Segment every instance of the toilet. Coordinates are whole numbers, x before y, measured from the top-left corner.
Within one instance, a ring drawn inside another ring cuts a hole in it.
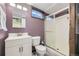
[[[40,45],[40,36],[35,36],[37,37],[32,37],[32,45],[35,47],[37,55],[42,56],[44,56],[46,53],[46,47],[42,45]]]

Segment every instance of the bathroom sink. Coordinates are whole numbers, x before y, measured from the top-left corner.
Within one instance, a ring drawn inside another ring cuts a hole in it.
[[[9,33],[8,40],[13,40],[17,39],[26,38],[27,37],[28,38],[32,36],[28,35],[28,33]]]
[[[29,36],[28,33],[9,33],[9,37],[13,37],[24,36]]]

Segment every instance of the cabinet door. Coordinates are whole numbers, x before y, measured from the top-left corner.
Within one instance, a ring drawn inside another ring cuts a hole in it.
[[[8,56],[20,56],[19,50],[18,46],[14,47],[6,47],[5,50],[5,55]]]
[[[32,56],[32,46],[30,45],[25,45],[27,44],[23,45],[23,50],[22,55],[25,56]]]
[[[25,56],[32,56],[32,39],[30,38],[27,38],[25,39],[22,40],[23,45],[22,43],[23,49],[22,48],[23,52],[22,55]]]

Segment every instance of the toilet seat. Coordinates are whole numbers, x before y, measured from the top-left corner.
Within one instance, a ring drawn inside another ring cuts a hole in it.
[[[46,47],[41,45],[39,45],[34,47],[37,49],[42,51],[47,49],[46,48]]]
[[[39,46],[35,46],[37,54],[41,56],[44,56],[42,55],[46,54],[46,47],[41,45],[37,45]]]

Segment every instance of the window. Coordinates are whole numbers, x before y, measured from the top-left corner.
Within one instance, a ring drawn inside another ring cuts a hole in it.
[[[21,10],[25,11],[29,10],[27,8],[21,5],[13,3],[10,3],[10,5]]]
[[[22,8],[24,9],[22,10],[27,11],[27,8],[25,7]]]
[[[10,3],[11,6],[16,7],[16,4],[14,3]]]
[[[21,5],[17,5],[18,10],[19,9],[22,9],[22,6]]]
[[[32,17],[39,18],[40,19],[44,19],[44,16],[42,12],[36,10],[32,10]]]

